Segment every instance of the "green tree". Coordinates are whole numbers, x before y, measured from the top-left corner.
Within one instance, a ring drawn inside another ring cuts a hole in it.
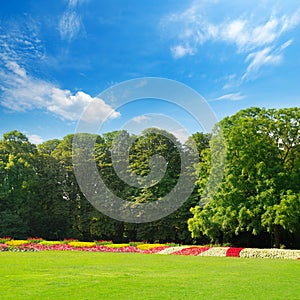
[[[2,216],[1,219],[1,235],[10,235],[14,237],[25,237],[28,232],[28,228],[26,222],[26,216],[28,209],[28,203],[33,193],[31,189],[32,182],[35,180],[35,171],[33,167],[33,160],[37,150],[35,146],[28,139],[24,134],[15,130],[7,133],[3,135],[3,138],[0,142],[0,211]]]
[[[194,217],[189,220],[189,228],[195,237],[205,235],[216,241],[225,241],[232,240],[233,236],[246,232],[256,235],[266,231],[270,232],[273,241],[276,247],[280,247],[280,234],[286,231],[295,232],[295,221],[299,216],[299,211],[293,211],[293,218],[287,218],[283,223],[283,215],[288,215],[288,211],[294,206],[287,204],[287,198],[292,199],[288,190],[298,193],[299,189],[296,183],[299,177],[299,128],[300,110],[296,108],[291,109],[271,110],[252,108],[240,112],[233,116],[223,119],[219,124],[223,130],[226,142],[226,167],[223,181],[214,197],[202,208],[198,206],[192,210]],[[205,182],[205,176],[198,181]],[[208,160],[206,164],[208,167],[210,157],[207,156]]]

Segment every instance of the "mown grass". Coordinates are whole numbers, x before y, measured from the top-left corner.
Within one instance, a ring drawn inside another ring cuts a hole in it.
[[[150,255],[130,253],[102,253],[48,251],[43,252],[30,252],[20,253],[4,252],[0,253],[0,299],[7,299],[164,299],[299,299],[300,291],[300,261],[290,260],[254,259],[180,256],[170,255]]]

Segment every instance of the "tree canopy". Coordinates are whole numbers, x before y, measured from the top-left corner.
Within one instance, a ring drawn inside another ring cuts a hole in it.
[[[249,244],[258,235],[267,232],[271,233],[271,244],[279,247],[281,242],[288,233],[299,233],[300,215],[299,157],[300,153],[299,129],[300,115],[300,108],[281,109],[277,110],[273,109],[250,108],[242,111],[233,116],[224,118],[218,125],[222,128],[226,144],[226,166],[224,172],[224,177],[217,193],[202,207],[197,206],[191,210],[195,216],[188,221],[190,230],[194,237],[206,236],[215,241],[232,241],[234,237],[244,233],[248,234]],[[208,167],[212,156],[208,153],[205,158]],[[206,177],[198,179],[200,185]]]
[[[175,187],[180,176],[182,153],[187,155],[192,147],[196,146],[199,157],[196,168],[198,172],[194,190],[182,206],[168,216],[156,221],[139,224],[128,223],[115,220],[98,211],[87,199],[79,187],[74,171],[73,146],[74,134],[67,135],[61,140],[50,140],[38,145],[33,145],[23,133],[16,131],[6,132],[0,142],[0,236],[11,236],[15,238],[25,238],[29,236],[38,236],[48,239],[61,239],[71,237],[87,240],[100,239],[111,239],[118,242],[129,240],[168,241],[187,243],[228,243],[249,246],[284,246],[293,248],[300,247],[300,112],[300,108],[268,109],[254,107],[239,112],[220,121],[212,134],[195,133],[183,144],[170,133],[159,129],[147,129],[139,136],[131,135],[125,131],[117,131],[99,135],[81,134],[77,139],[82,145],[79,151],[86,151],[84,144],[88,139],[94,140],[92,155],[97,171],[109,189],[116,195],[134,205],[159,201]],[[191,160],[191,165],[196,163]]]

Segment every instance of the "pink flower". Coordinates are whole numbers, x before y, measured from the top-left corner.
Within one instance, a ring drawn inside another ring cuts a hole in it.
[[[211,248],[209,247],[199,247],[195,246],[193,247],[185,248],[181,250],[175,252],[172,254],[181,255],[192,255],[196,256],[208,250],[209,249]]]

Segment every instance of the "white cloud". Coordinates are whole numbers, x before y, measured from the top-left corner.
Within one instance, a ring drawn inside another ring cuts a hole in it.
[[[237,101],[241,100],[245,98],[245,96],[244,96],[239,93],[228,93],[230,94],[226,94],[219,97],[214,100],[224,100]]]
[[[151,119],[149,116],[142,115],[140,116],[135,117],[131,120],[136,123],[141,123],[147,121]]]
[[[195,55],[201,46],[208,41],[226,43],[236,46],[236,52],[240,55],[245,55],[247,65],[247,78],[252,71],[255,72],[264,65],[277,64],[282,60],[284,49],[291,45],[290,39],[281,46],[277,45],[284,39],[283,34],[295,28],[300,22],[300,9],[296,10],[292,13],[277,14],[273,13],[267,18],[263,15],[246,13],[234,18],[228,18],[218,21],[211,21],[208,16],[203,3],[195,2],[184,11],[170,15],[162,19],[161,23],[170,38],[175,41],[176,46],[170,48],[172,56],[176,59],[189,55]],[[194,45],[192,47],[183,45]]]
[[[63,40],[68,40],[68,41],[72,40],[77,36],[81,29],[82,25],[81,18],[77,12],[77,6],[79,2],[80,1],[74,0],[69,0],[68,6],[67,7],[65,11],[61,17],[59,21],[59,29],[60,35]]]
[[[26,73],[25,69],[21,68],[16,62],[12,62],[10,61],[6,63],[6,67],[10,70],[14,72],[15,74],[21,76],[19,77],[24,78],[26,77]]]
[[[84,92],[80,91],[74,94],[69,90],[65,89],[61,89],[52,83],[39,78],[36,74],[37,70],[37,63],[42,61],[46,58],[44,47],[39,37],[39,25],[29,18],[24,18],[24,20],[16,22],[8,22],[1,24],[0,29],[0,105],[12,111],[26,111],[36,109],[44,110],[66,120],[75,121],[79,119],[86,108],[89,104],[93,103],[93,110],[89,110],[85,117],[91,120],[101,120],[109,115],[109,118],[115,118],[120,115],[101,99],[95,98]],[[78,5],[89,0],[70,0],[66,10],[60,21],[60,27],[62,38],[69,39],[73,39],[80,29],[80,20],[76,12]]]
[[[3,64],[12,71],[17,72],[21,71],[17,69],[20,64],[24,65],[28,63],[28,66],[36,67],[36,61],[39,60],[43,61],[45,58],[45,50],[43,45],[39,37],[39,31],[38,26],[33,20],[29,18],[25,18],[24,20],[18,20],[18,22],[6,22],[1,20],[0,33],[0,68]],[[17,65],[13,63],[16,61]]]
[[[187,141],[190,135],[184,128],[180,128],[178,129],[172,130],[172,129],[168,131],[172,134],[183,144]]]
[[[176,59],[181,58],[187,55],[193,55],[195,53],[194,49],[189,46],[177,45],[172,47],[171,46],[171,50],[172,56]]]
[[[0,71],[0,88],[2,92],[0,100],[2,106],[14,111],[26,111],[34,109],[38,109],[45,110],[54,114],[63,119],[74,121],[78,120],[89,104],[96,102],[98,104],[93,104],[93,110],[90,110],[86,117],[93,121],[97,116],[97,119],[104,120],[110,113],[110,118],[117,118],[120,114],[112,109],[113,108],[100,99],[92,97],[89,94],[79,91],[73,95],[70,90],[63,90],[50,83],[34,77],[27,75],[25,69],[21,68],[16,62],[6,62],[7,68]]]
[[[267,47],[259,51],[251,53],[247,56],[246,61],[251,61],[251,62],[248,66],[246,71],[242,78],[243,79],[245,79],[254,74],[255,74],[262,65],[271,64],[275,65],[280,63],[282,59],[282,57],[280,54],[276,55],[277,54],[273,55],[271,52],[271,48]]]
[[[289,40],[280,46],[279,51],[282,51],[291,45],[293,41],[291,38],[290,40]]]
[[[59,29],[61,37],[64,40],[72,40],[78,33],[80,29],[81,23],[80,17],[74,12],[72,11],[68,11],[63,14],[63,15],[60,20],[59,25]]]
[[[242,79],[246,79],[256,74],[259,69],[264,65],[275,65],[280,64],[283,59],[283,50],[290,46],[292,44],[292,40],[288,40],[288,41],[281,45],[278,48],[274,49],[270,48],[272,47],[267,47],[263,49],[256,52],[253,52],[248,55],[246,59],[246,62],[250,62],[248,66],[246,71],[242,77]]]
[[[30,142],[36,145],[39,144],[43,143],[44,141],[44,140],[41,136],[33,134],[29,135],[27,133],[27,136]]]
[[[228,75],[220,79],[221,81],[226,82],[223,86],[222,89],[224,90],[228,90],[238,86],[239,85],[238,82],[237,75],[235,74],[232,74]]]
[[[222,38],[225,40],[236,43],[238,45],[242,45],[246,43],[248,38],[245,32],[246,21],[244,20],[235,20],[225,25],[221,30],[219,33],[220,28],[219,27],[215,27],[215,34],[216,38]]]

